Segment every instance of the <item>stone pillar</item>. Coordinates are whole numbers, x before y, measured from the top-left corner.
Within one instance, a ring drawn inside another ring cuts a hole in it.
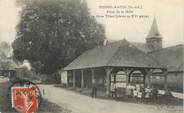
[[[77,87],[76,86],[76,81],[75,70],[71,71],[73,72],[72,76],[73,74],[73,88]]]
[[[81,70],[81,87],[83,90],[84,86],[84,72],[85,71]]]
[[[107,68],[105,69],[106,73],[106,96],[110,96],[110,86],[111,82],[110,84],[111,80],[111,73],[112,69],[111,68]]]

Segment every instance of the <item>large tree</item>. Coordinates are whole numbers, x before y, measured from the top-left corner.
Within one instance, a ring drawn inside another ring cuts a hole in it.
[[[96,46],[102,45],[105,37],[104,29],[102,25],[98,24],[94,18],[90,14],[86,3],[79,0],[22,0],[18,3],[22,8],[20,15],[21,17],[20,22],[17,27],[17,35],[15,40],[12,45],[13,49],[14,57],[17,60],[21,62],[25,60],[25,59],[29,61],[31,65],[37,72],[46,74],[50,74],[55,72],[59,69],[65,66],[71,62],[75,58],[88,49],[90,49]]]

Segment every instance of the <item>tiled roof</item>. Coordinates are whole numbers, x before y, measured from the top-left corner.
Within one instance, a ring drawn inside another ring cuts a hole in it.
[[[147,44],[139,42],[131,42],[131,44],[132,44],[138,48],[140,50],[146,53],[149,52],[150,52],[152,51],[148,48]]]
[[[141,67],[152,68],[156,68],[163,67],[159,65],[157,61],[156,61],[150,56],[144,52],[138,49],[132,44],[125,40],[122,40],[120,41],[109,44],[105,46],[97,47],[93,49],[87,51],[77,58],[67,66],[63,69],[65,70],[69,70],[86,68],[101,67],[109,66],[120,67]]]
[[[183,71],[183,63],[184,59],[183,55],[184,45],[175,45],[177,46],[167,47],[169,48],[164,48],[160,50],[151,52],[152,53],[148,53],[153,57],[156,58],[159,63],[165,65],[167,67],[168,71],[172,72],[173,71]]]

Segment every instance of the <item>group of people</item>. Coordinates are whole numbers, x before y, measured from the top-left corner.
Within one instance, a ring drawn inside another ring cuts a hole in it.
[[[152,88],[148,87],[145,88],[144,85],[139,84],[133,85],[128,84],[126,88],[126,95],[129,97],[133,97],[137,99],[147,99],[145,100],[153,99],[157,99],[158,93],[158,89],[157,89],[153,87]]]
[[[133,85],[131,84],[127,84],[126,88],[125,89],[125,94],[128,98],[131,97],[138,99],[136,100],[140,100],[144,99],[146,100],[153,99],[157,99],[158,93],[158,89],[157,89],[153,87],[152,88],[148,87],[145,88],[143,84],[137,84]],[[110,90],[111,96],[112,98],[116,98],[117,96],[117,88],[116,83],[112,82],[114,83],[111,83]],[[92,86],[91,97],[94,98],[97,96],[97,84],[95,79],[93,82],[92,80]]]
[[[131,97],[138,99],[136,100],[140,100],[144,99],[146,100],[153,99],[157,99],[158,93],[158,89],[157,89],[153,87],[151,88],[147,87],[145,88],[143,84],[138,84],[134,85],[128,84],[127,85],[125,89],[125,96],[129,97],[127,98],[133,98]],[[115,83],[114,83],[112,84],[111,85],[111,95],[114,99],[114,96],[116,99],[117,95],[117,88]]]

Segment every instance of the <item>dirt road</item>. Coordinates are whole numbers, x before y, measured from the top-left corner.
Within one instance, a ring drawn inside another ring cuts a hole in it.
[[[57,104],[58,105],[66,108],[72,110],[72,113],[182,113],[182,106],[175,106],[153,105],[139,104],[135,103],[119,102],[112,100],[94,99],[88,96],[81,95],[77,93],[60,88],[57,88],[51,85],[41,85],[39,86],[41,90],[41,92],[43,88],[45,91],[44,99],[45,98],[49,100],[49,101]]]

